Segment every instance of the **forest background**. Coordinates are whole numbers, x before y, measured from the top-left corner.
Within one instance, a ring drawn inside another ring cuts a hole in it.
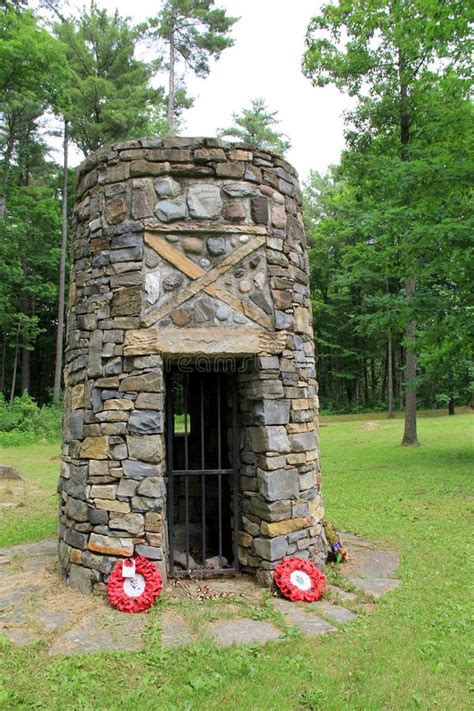
[[[416,409],[467,406],[472,403],[472,225],[473,125],[472,121],[469,6],[464,0],[394,0],[390,2],[341,0],[317,9],[308,29],[302,71],[315,86],[335,86],[353,99],[353,109],[345,115],[345,146],[339,162],[323,174],[313,171],[304,185],[304,213],[310,252],[312,294],[322,412],[333,413],[405,409],[404,444],[417,444]],[[80,13],[55,0],[30,4],[3,0],[0,4],[0,438],[15,443],[18,431],[48,437],[58,433],[71,215],[75,170],[67,165],[71,145],[84,154],[125,139],[185,132],[185,115],[192,102],[185,85],[190,72],[204,78],[232,41],[232,28],[237,20],[210,0],[163,0],[155,16],[138,25],[93,3]],[[233,126],[221,130],[223,138],[252,142],[265,149],[285,153],[291,141],[279,128],[277,113],[266,105],[265,97],[256,97],[250,106],[235,110]],[[52,157],[51,144],[62,140],[64,158],[61,164]],[[137,49],[147,44],[147,60]],[[156,79],[164,76],[166,89]]]

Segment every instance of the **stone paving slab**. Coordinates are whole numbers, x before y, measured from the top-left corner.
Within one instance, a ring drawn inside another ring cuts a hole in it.
[[[356,577],[352,578],[347,578],[349,582],[366,593],[376,598],[378,598],[395,589],[401,584],[401,581],[397,579],[385,578],[359,578]]]
[[[281,635],[281,631],[268,622],[249,619],[247,618],[241,618],[237,619],[224,621],[218,621],[210,624],[209,629],[216,642],[222,646],[230,646],[234,644],[261,644],[278,640]]]
[[[299,628],[305,634],[309,636],[315,636],[323,634],[327,632],[333,632],[337,629],[327,622],[308,610],[301,604],[295,603],[285,599],[275,598],[274,605],[285,617],[287,622]]]
[[[49,656],[64,655],[70,655],[80,653],[91,653],[104,651],[121,650],[135,651],[143,648],[142,636],[146,623],[146,614],[119,614],[105,617],[98,615],[92,615],[88,616],[72,629],[56,638],[49,650]]]
[[[57,544],[55,539],[15,546],[0,551],[0,633],[16,644],[23,645],[45,640],[51,656],[106,651],[120,649],[135,651],[143,647],[143,634],[147,621],[147,614],[124,614],[112,609],[103,598],[83,595],[65,586],[56,574]],[[217,644],[228,646],[234,644],[260,644],[283,639],[282,632],[270,622],[241,617],[246,614],[237,602],[239,598],[257,608],[262,604],[262,589],[252,577],[243,575],[215,579],[169,581],[166,592],[179,606],[185,601],[197,612],[209,600],[214,601],[223,616],[235,615],[234,619],[219,619],[203,626],[203,631],[210,634]],[[397,552],[377,549],[368,541],[360,541],[352,535],[349,543],[343,533],[342,537],[349,549],[349,561],[339,566],[339,571],[353,585],[376,598],[396,588],[401,582],[393,576],[400,561]],[[321,616],[340,624],[355,620],[358,612],[374,607],[360,602],[360,596],[330,584],[329,590],[337,599],[337,605],[326,599],[307,606],[274,597],[273,604],[284,616],[287,624],[296,626],[306,635],[314,636],[335,631],[336,627]],[[161,614],[162,644],[166,647],[180,647],[193,643],[196,639],[183,614],[172,609],[164,609]],[[357,604],[355,612],[344,608],[345,601]]]

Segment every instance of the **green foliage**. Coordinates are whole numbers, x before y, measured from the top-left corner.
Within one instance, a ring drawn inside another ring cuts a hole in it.
[[[207,76],[210,70],[209,62],[210,58],[218,59],[223,50],[233,45],[233,40],[227,34],[238,19],[228,16],[223,8],[214,7],[214,0],[165,0],[159,14],[149,22],[154,34],[169,44],[173,37],[175,50],[183,62],[198,76],[203,77]]]
[[[341,358],[347,362],[350,380],[354,380],[354,363],[371,350],[377,359],[389,336],[395,346],[404,350],[400,362],[417,352],[424,372],[431,370],[432,383],[443,352],[461,360],[449,369],[458,375],[436,385],[453,389],[449,397],[466,396],[467,360],[470,321],[468,264],[472,258],[468,234],[472,234],[473,110],[469,100],[468,5],[464,2],[435,3],[416,0],[386,4],[371,0],[362,6],[351,0],[325,6],[309,25],[303,72],[318,86],[333,84],[355,98],[355,108],[346,118],[346,149],[333,176],[338,190],[321,194],[326,212],[315,213],[307,199],[307,221],[315,238],[323,240],[312,257],[316,309],[326,320],[322,336],[323,348],[332,358],[331,368],[337,370]],[[330,288],[324,295],[318,293],[318,277]],[[334,331],[328,330],[328,319],[333,319]],[[409,329],[416,323],[416,340]],[[320,265],[316,259],[322,251],[324,256]]]
[[[288,136],[274,129],[280,121],[276,118],[278,111],[272,112],[268,109],[264,98],[257,98],[252,100],[251,107],[247,109],[243,109],[240,115],[236,113],[232,114],[235,125],[225,129],[219,129],[217,134],[221,137],[227,137],[236,138],[241,141],[251,143],[265,150],[269,150],[284,155],[291,145]]]
[[[161,133],[164,129],[164,106],[162,90],[152,88],[150,82],[157,64],[144,62],[135,57],[135,46],[141,35],[139,28],[132,27],[129,20],[120,16],[117,11],[111,16],[92,1],[89,10],[83,13],[79,19],[69,19],[56,26],[56,33],[67,48],[67,57],[72,73],[69,89],[71,100],[71,110],[68,114],[71,138],[86,155],[91,152],[113,141],[139,137],[148,133]]]
[[[49,405],[40,407],[25,391],[20,397],[15,397],[11,405],[7,404],[4,397],[0,394],[0,445],[5,447],[31,444],[39,440],[48,441],[57,440],[61,435],[61,424],[62,410],[57,406]]]

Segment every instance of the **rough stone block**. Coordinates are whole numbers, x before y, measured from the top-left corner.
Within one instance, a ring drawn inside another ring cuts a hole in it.
[[[91,594],[93,583],[99,579],[97,573],[89,568],[74,564],[71,564],[69,574],[69,585],[74,589],[84,594]]]
[[[142,514],[134,513],[125,514],[115,513],[111,513],[109,523],[110,529],[124,530],[131,534],[138,535],[144,533],[144,518]]]
[[[163,437],[160,435],[143,435],[135,437],[128,435],[127,440],[129,455],[132,458],[152,463],[159,463],[163,458]]]
[[[289,416],[290,404],[288,400],[282,399],[280,400],[267,400],[257,403],[254,410],[255,423],[263,425],[281,425],[289,423]]]
[[[162,414],[155,410],[133,410],[128,421],[128,429],[131,435],[149,435],[158,434],[163,431]]]
[[[317,446],[316,434],[314,430],[310,430],[312,431],[303,432],[290,435],[291,449],[292,452],[304,452],[313,449]]]
[[[270,561],[278,560],[282,558],[286,555],[288,544],[285,537],[265,538],[260,537],[253,540],[254,548],[256,555],[260,556],[260,557]]]
[[[222,201],[219,187],[214,185],[200,184],[189,186],[187,198],[190,216],[197,219],[214,219],[220,216],[222,208]]]
[[[260,427],[253,427],[249,428],[253,452],[265,452],[269,451],[282,452],[290,452],[290,445],[285,427],[281,426],[262,426]]]
[[[163,551],[161,547],[155,547],[144,545],[136,545],[136,551],[138,555],[142,555],[151,560],[163,560]]]
[[[92,533],[89,540],[88,549],[93,552],[100,553],[107,555],[123,557],[133,556],[134,548],[132,539],[107,536]]]
[[[157,476],[160,472],[158,467],[154,465],[132,460],[124,460],[122,463],[124,473],[126,477],[137,479],[141,479],[144,477],[150,477]]]
[[[98,437],[86,437],[83,442],[80,449],[80,457],[86,459],[107,459],[109,454],[109,450],[108,437],[104,436],[100,436]]]
[[[269,472],[258,470],[259,490],[263,497],[270,501],[275,501],[285,499],[291,499],[299,497],[299,479],[297,469],[281,469]]]

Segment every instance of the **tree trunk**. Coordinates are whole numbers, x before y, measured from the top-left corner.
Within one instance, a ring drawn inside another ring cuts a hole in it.
[[[455,401],[454,397],[450,397],[448,404],[448,414],[450,415],[454,415],[455,413]]]
[[[18,324],[16,338],[15,349],[13,370],[11,390],[10,397],[10,404],[12,404],[15,394],[16,385],[17,369],[18,361],[19,343],[20,325],[20,321]]]
[[[5,382],[5,373],[6,363],[7,341],[7,335],[5,331],[3,335],[2,350],[1,364],[0,383],[0,394],[4,394]]]
[[[387,368],[388,374],[387,383],[387,415],[389,419],[394,418],[393,407],[394,396],[393,387],[393,357],[392,334],[390,326],[387,333]]]
[[[68,123],[65,119],[64,124],[63,153],[63,173],[62,220],[62,230],[58,297],[58,310],[57,321],[56,344],[55,373],[54,380],[53,401],[57,404],[60,398],[61,390],[62,363],[63,345],[64,316],[65,300],[65,274],[68,231],[68,226],[67,222],[68,216],[67,212],[68,190]]]
[[[174,27],[171,32],[170,39],[169,75],[169,88],[168,95],[167,118],[167,132],[169,136],[174,135],[174,124],[175,102],[175,44]]]
[[[405,426],[402,445],[418,445],[416,411],[416,375],[417,361],[415,352],[416,336],[416,322],[413,320],[408,323],[406,330],[406,340],[407,344],[406,353],[406,392],[405,415]],[[413,277],[407,278],[406,291],[408,301],[412,301],[415,291],[415,283]]]
[[[398,368],[399,380],[398,382],[399,386],[399,406],[402,411],[404,408],[404,382],[403,378],[404,358],[404,350],[402,344],[400,344],[399,355],[399,370]]]

